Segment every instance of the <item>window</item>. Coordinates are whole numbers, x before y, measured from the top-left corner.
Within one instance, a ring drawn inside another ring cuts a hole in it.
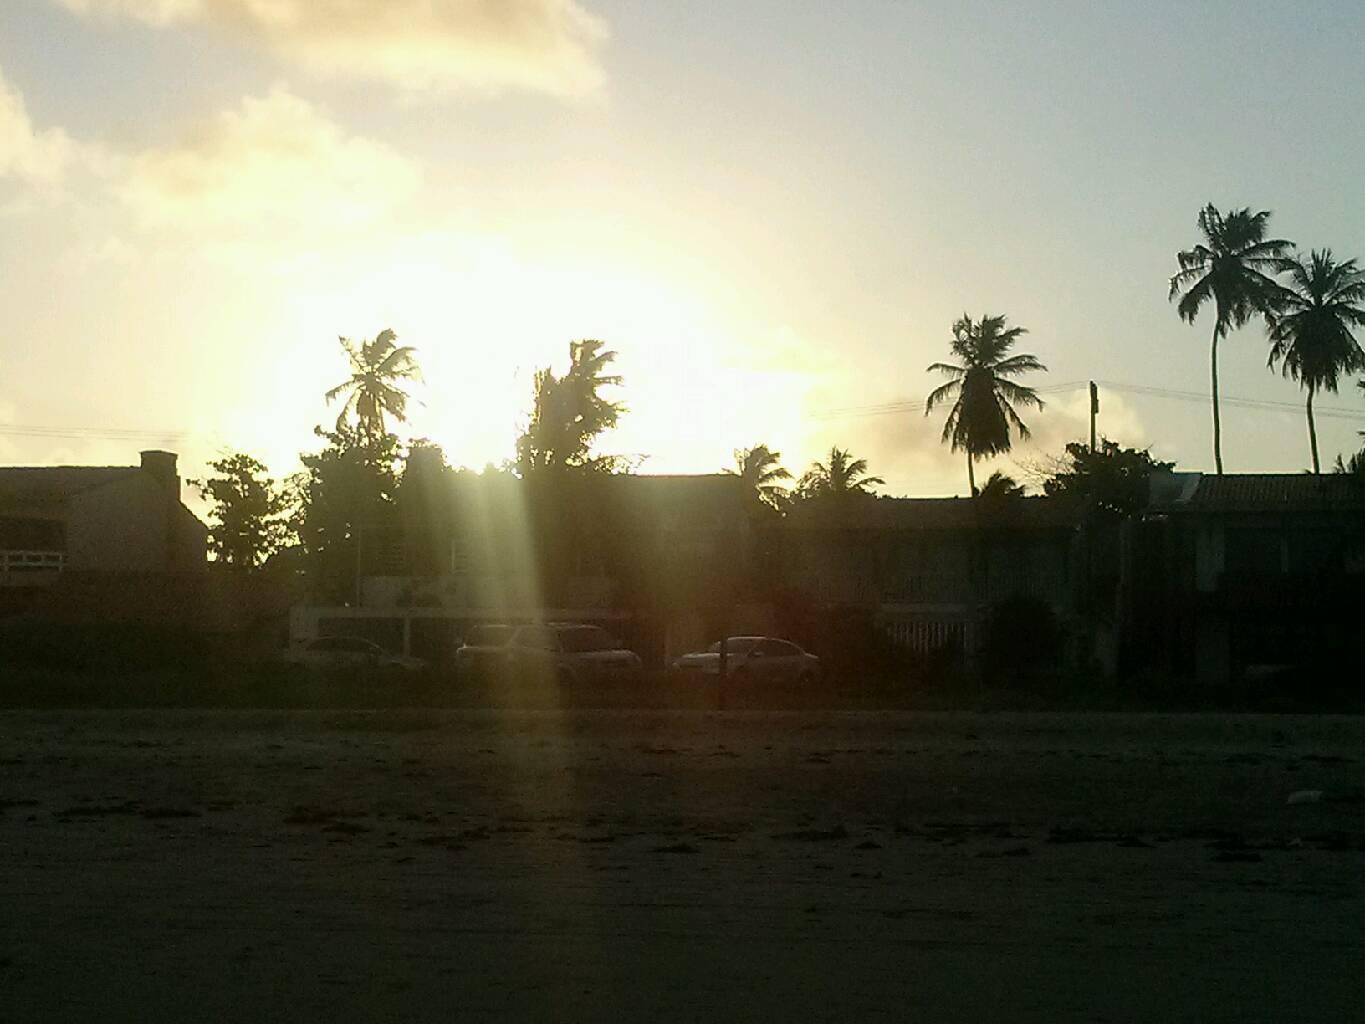
[[[482,625],[471,627],[466,633],[464,643],[470,646],[505,646],[511,638],[512,627],[503,625]]]
[[[554,630],[540,626],[530,626],[521,628],[516,636],[516,643],[520,646],[533,649],[549,651],[558,650],[558,639]]]
[[[758,642],[759,638],[749,637],[732,637],[727,640],[726,649],[728,654],[747,654]],[[708,653],[719,654],[720,650],[720,643],[716,642],[706,649]]]
[[[756,652],[766,657],[790,657],[797,656],[800,652],[790,643],[783,641],[769,638],[764,640],[758,647]]]

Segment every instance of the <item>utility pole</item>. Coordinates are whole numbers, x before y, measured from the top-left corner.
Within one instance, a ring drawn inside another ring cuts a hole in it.
[[[1096,424],[1099,407],[1098,389],[1096,384],[1092,379],[1089,383],[1090,405],[1090,449],[1093,454],[1097,447]]]

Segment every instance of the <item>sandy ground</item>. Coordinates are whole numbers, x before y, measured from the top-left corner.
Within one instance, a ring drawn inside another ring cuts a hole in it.
[[[1181,716],[531,712],[239,713],[158,712],[0,714],[0,1020],[841,1020],[1345,1021],[1365,1018],[1365,719]],[[1320,802],[1287,804],[1291,792],[1323,790]]]

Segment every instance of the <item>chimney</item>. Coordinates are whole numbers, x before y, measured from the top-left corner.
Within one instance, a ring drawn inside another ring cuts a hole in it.
[[[150,474],[159,482],[178,500],[180,492],[180,482],[177,471],[177,453],[158,450],[147,450],[140,453],[142,470]]]

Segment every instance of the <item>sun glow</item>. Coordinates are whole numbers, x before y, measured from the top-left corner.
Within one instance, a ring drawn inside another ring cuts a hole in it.
[[[744,336],[704,301],[703,293],[667,283],[661,272],[600,261],[567,266],[525,258],[504,238],[430,233],[376,251],[295,261],[279,271],[286,311],[270,378],[222,429],[278,467],[292,462],[299,448],[316,447],[312,424],[332,425],[338,407],[325,407],[321,393],[346,375],[335,336],[370,337],[386,326],[396,330],[401,344],[415,345],[425,381],[413,387],[408,421],[399,435],[429,438],[443,446],[452,464],[477,467],[509,459],[530,407],[533,372],[543,365],[564,369],[570,339],[600,337],[619,353],[615,368],[626,380],[618,396],[629,406],[619,428],[599,441],[600,451],[643,457],[644,472],[715,472],[729,465],[733,448],[761,442],[794,454],[804,446],[803,404],[816,368],[802,364],[799,341],[775,331],[763,340]]]

